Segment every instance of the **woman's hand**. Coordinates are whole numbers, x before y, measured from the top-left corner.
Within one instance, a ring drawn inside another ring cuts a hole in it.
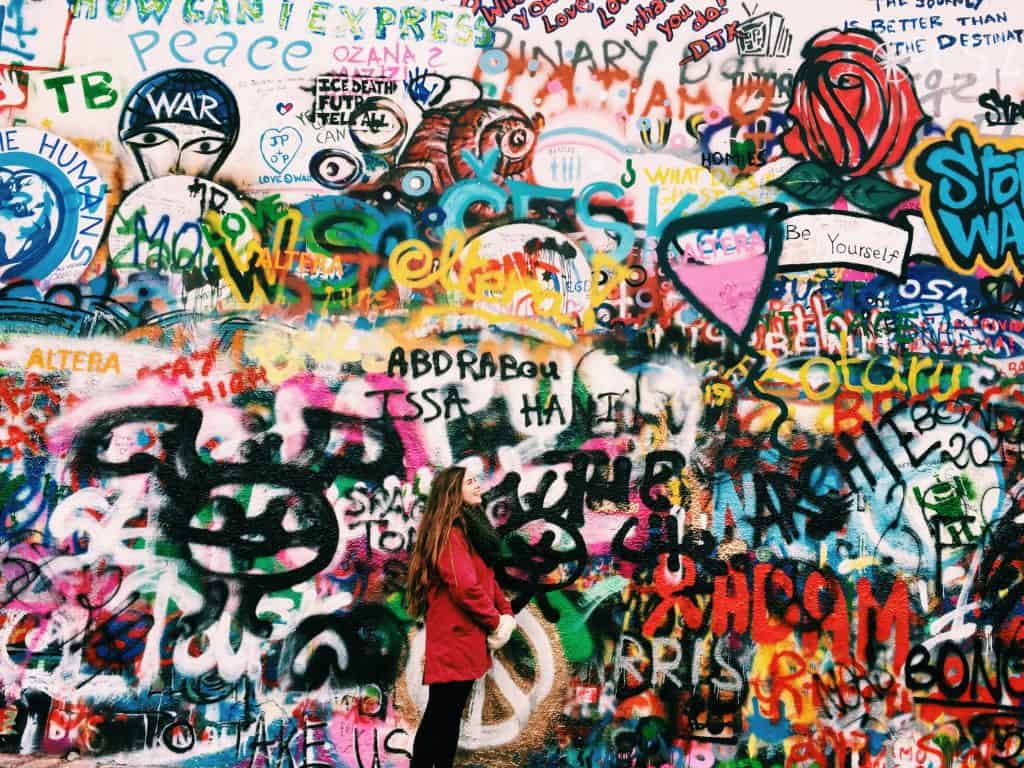
[[[510,638],[517,625],[513,616],[509,614],[502,614],[497,629],[487,637],[487,641],[488,645],[491,650],[498,650],[504,646]]]

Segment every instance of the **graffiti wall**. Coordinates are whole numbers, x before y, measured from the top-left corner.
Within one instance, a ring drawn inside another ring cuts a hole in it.
[[[499,580],[516,607],[518,630],[475,687],[461,727],[459,765],[485,768],[989,768],[1024,764],[1024,6],[1017,0],[444,0],[401,4],[377,0],[0,0],[0,754],[100,759],[104,764],[256,768],[406,768],[425,699],[423,627],[403,610],[404,578],[432,476],[457,461],[481,478],[487,514],[503,538]]]

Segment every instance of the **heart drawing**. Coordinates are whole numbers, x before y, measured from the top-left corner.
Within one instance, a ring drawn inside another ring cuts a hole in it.
[[[260,151],[265,164],[277,174],[282,173],[292,161],[298,152],[302,144],[302,138],[300,132],[295,127],[289,127],[282,129],[269,128],[262,133],[260,141]]]
[[[289,102],[287,103],[281,102],[277,102],[276,109],[281,116],[285,115],[290,112],[293,107],[293,103]]]
[[[694,308],[719,325],[734,341],[746,346],[769,294],[784,240],[784,230],[780,219],[785,207],[775,204],[758,207],[737,207],[678,218],[666,227],[657,248],[659,267]]]

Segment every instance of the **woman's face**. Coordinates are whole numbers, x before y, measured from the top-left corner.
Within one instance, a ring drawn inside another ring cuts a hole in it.
[[[482,496],[482,490],[476,476],[467,472],[464,477],[462,485],[462,492],[464,503],[471,505],[476,505],[480,504]]]

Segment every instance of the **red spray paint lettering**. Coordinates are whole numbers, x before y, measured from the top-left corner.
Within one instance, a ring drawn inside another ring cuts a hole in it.
[[[656,26],[663,33],[667,41],[672,42],[674,35],[674,30],[681,26],[684,22],[689,22],[692,18],[692,30],[697,33],[704,29],[708,24],[718,20],[722,15],[728,12],[727,0],[716,0],[717,6],[707,6],[704,11],[693,11],[688,4],[684,4],[681,9],[676,12],[663,22]]]

